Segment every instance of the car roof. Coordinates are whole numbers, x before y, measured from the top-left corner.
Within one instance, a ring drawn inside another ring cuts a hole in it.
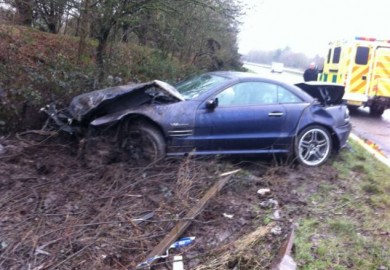
[[[216,71],[214,72],[209,72],[208,74],[225,77],[229,79],[231,80],[229,81],[243,81],[253,79],[276,84],[292,89],[290,88],[297,88],[294,84],[286,82],[287,81],[277,79],[273,77],[261,75],[254,73],[249,72],[229,71]]]
[[[294,85],[290,83],[288,83],[282,80],[276,79],[273,77],[261,75],[254,73],[250,72],[230,71],[217,71],[213,72],[209,72],[208,74],[225,77],[230,79],[231,80],[236,80],[255,79],[281,85],[287,85],[291,87],[294,87]]]
[[[281,86],[285,87],[293,91],[294,92],[304,100],[310,102],[313,98],[313,97],[295,85],[287,82],[266,76],[262,76],[258,74],[249,72],[229,71],[216,71],[212,72],[207,73],[209,74],[225,77],[230,79],[230,81],[241,80],[255,79],[260,80],[266,82],[277,84]]]
[[[250,78],[259,78],[268,79],[268,78],[260,76],[260,75],[253,73],[248,72],[230,71],[213,71],[215,72],[211,72],[208,74],[213,74],[219,76],[221,76],[233,79]]]

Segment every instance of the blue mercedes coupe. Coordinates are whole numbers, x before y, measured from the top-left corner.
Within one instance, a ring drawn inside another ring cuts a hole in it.
[[[276,80],[242,72],[226,72],[207,73],[189,78],[173,86],[162,81],[158,81],[120,86],[94,91],[74,97],[69,107],[60,114],[51,112],[47,109],[56,122],[64,130],[71,133],[100,134],[108,130],[111,141],[115,141],[117,146],[130,156],[136,157],[151,161],[167,156],[196,155],[289,154],[302,164],[308,166],[318,166],[327,161],[331,154],[344,147],[351,130],[347,107],[342,101],[344,86],[337,84],[318,82],[309,82],[292,85]],[[84,132],[92,128],[98,132]]]

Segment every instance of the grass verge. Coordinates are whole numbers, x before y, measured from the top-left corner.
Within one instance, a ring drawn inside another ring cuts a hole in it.
[[[331,183],[321,183],[315,192],[311,194],[309,200],[309,214],[300,220],[295,243],[296,247],[296,253],[295,257],[300,269],[390,269],[390,181],[390,169],[375,159],[356,143],[350,141],[351,151],[342,151],[333,164],[338,173],[338,180]]]

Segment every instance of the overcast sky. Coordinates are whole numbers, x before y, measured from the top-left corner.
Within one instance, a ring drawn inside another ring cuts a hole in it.
[[[390,39],[390,0],[269,0],[240,0],[251,7],[242,19],[243,23],[239,37],[239,48],[241,53],[245,53],[251,50],[272,50],[288,46],[295,52],[302,52],[309,56],[319,55],[324,56],[329,42],[341,39],[349,39],[358,36],[364,36],[385,39]]]

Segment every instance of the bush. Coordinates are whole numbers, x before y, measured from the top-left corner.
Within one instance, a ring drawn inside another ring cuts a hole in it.
[[[195,67],[181,65],[175,58],[164,56],[160,51],[125,43],[115,43],[110,46],[105,60],[104,71],[106,75],[102,81],[97,80],[99,72],[95,63],[94,54],[96,44],[91,41],[88,45],[88,53],[82,57],[82,61],[77,60],[78,39],[72,37],[43,33],[33,29],[21,27],[10,27],[0,26],[0,133],[30,129],[40,128],[45,117],[38,113],[40,108],[49,103],[56,102],[60,108],[66,106],[73,96],[96,89],[134,82],[140,82],[158,79],[172,82],[196,71]]]

